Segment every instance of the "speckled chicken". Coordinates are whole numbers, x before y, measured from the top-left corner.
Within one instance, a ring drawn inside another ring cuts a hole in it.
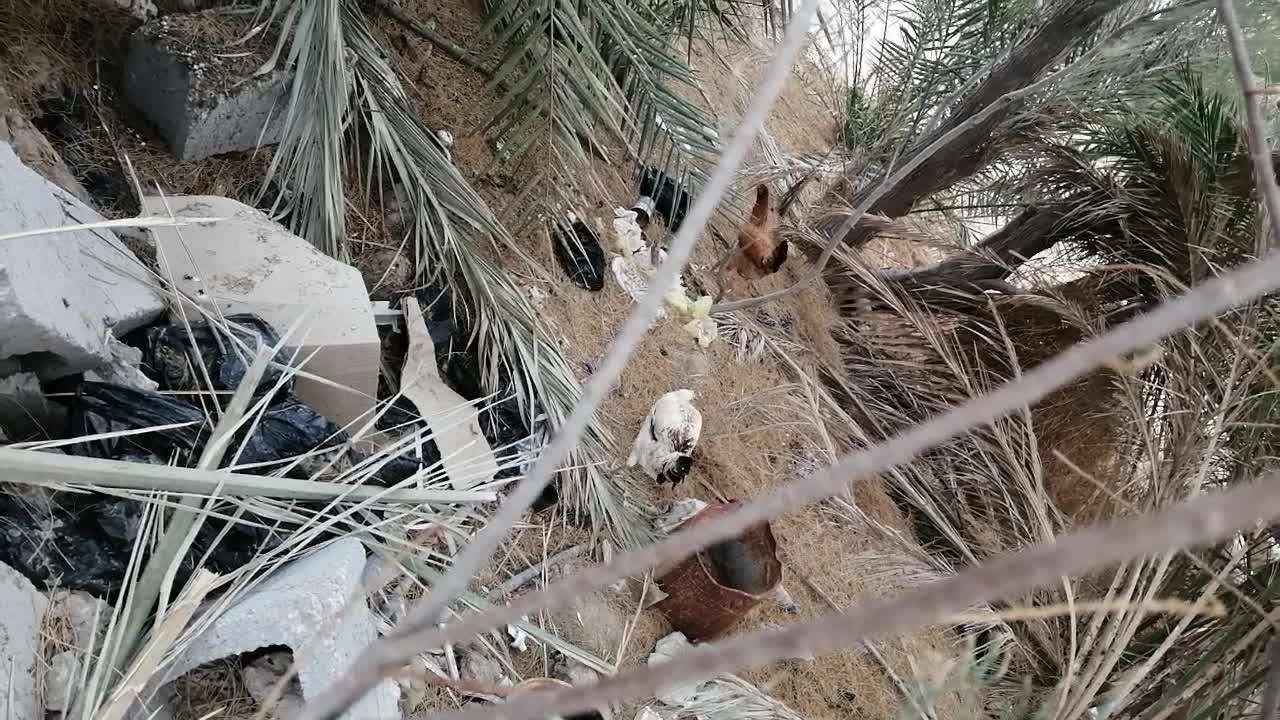
[[[639,465],[645,473],[661,484],[669,482],[674,486],[686,478],[693,464],[693,453],[699,439],[703,417],[692,402],[695,396],[693,390],[681,389],[667,393],[657,400],[642,425],[635,439],[627,464],[633,467]]]

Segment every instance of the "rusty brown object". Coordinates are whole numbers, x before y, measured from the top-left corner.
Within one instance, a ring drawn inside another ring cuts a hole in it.
[[[723,634],[780,586],[782,579],[782,565],[777,556],[777,545],[770,526],[766,523],[755,527],[737,538],[714,545],[662,571],[657,583],[668,596],[654,605],[675,627],[693,641],[709,641]],[[684,527],[710,521],[735,509],[737,500],[708,506],[685,522]]]

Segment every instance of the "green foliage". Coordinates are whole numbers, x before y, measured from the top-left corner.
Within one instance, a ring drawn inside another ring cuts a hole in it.
[[[590,169],[590,145],[608,140],[624,148],[628,158],[657,162],[670,176],[689,174],[697,185],[703,178],[703,170],[719,151],[718,135],[706,113],[676,93],[677,88],[695,89],[696,77],[686,62],[674,55],[669,39],[676,27],[684,28],[686,41],[691,44],[702,15],[711,14],[726,23],[735,18],[726,4],[705,1],[649,4],[640,0],[581,0],[571,3],[554,0],[490,0],[486,5],[491,42],[487,53],[498,59],[493,84],[502,89],[497,107],[485,128],[513,163],[536,162],[542,169],[542,180],[563,210],[575,204],[574,192]],[[742,30],[736,21],[726,27]]]

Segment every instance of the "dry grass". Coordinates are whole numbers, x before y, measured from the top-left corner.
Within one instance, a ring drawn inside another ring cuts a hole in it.
[[[209,663],[193,670],[180,677],[173,683],[174,693],[173,707],[175,720],[198,720],[212,716],[229,720],[249,720],[254,717],[260,707],[250,695],[241,677],[241,665],[238,657]]]

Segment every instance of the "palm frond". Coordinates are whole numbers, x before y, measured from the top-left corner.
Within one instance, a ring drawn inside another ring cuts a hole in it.
[[[698,2],[655,7],[638,0],[619,2],[588,0],[572,4],[548,0],[491,0],[486,6],[492,38],[489,54],[499,59],[493,85],[504,89],[486,127],[512,163],[540,162],[544,183],[558,202],[552,213],[572,209],[581,178],[592,173],[589,152],[596,143],[613,142],[631,158],[651,162],[673,177],[688,176],[695,188],[704,180],[703,170],[719,149],[718,133],[705,113],[674,90],[679,86],[694,87],[697,79],[687,63],[671,53],[671,22],[694,22],[708,7]]]
[[[294,25],[292,47],[339,42],[342,61],[295,68],[295,92],[287,113],[297,132],[285,134],[279,153],[287,157],[300,156],[320,143],[337,143],[339,158],[357,160],[342,167],[323,166],[325,174],[290,175],[278,168],[280,184],[301,195],[317,177],[339,186],[343,171],[356,173],[365,192],[376,198],[392,191],[409,211],[402,246],[411,250],[424,279],[448,288],[457,323],[478,352],[484,392],[499,397],[513,396],[527,429],[556,430],[568,415],[580,395],[579,384],[557,343],[552,340],[535,310],[503,270],[488,259],[485,251],[523,252],[449,160],[435,135],[424,126],[355,0],[294,0],[297,18],[306,18],[322,4],[325,13],[339,8],[337,23]],[[594,525],[607,529],[620,543],[630,546],[644,539],[644,530],[634,511],[623,504],[624,493],[602,466],[611,456],[612,438],[597,418],[592,422],[564,473],[561,494],[571,511],[588,516]],[[316,137],[332,128],[300,120],[314,111],[300,90],[311,87],[351,87],[348,120],[335,137]],[[342,216],[343,200],[340,193],[322,217],[330,219]],[[309,228],[313,233],[332,234],[334,229],[318,222]],[[324,30],[324,39],[312,34]]]

